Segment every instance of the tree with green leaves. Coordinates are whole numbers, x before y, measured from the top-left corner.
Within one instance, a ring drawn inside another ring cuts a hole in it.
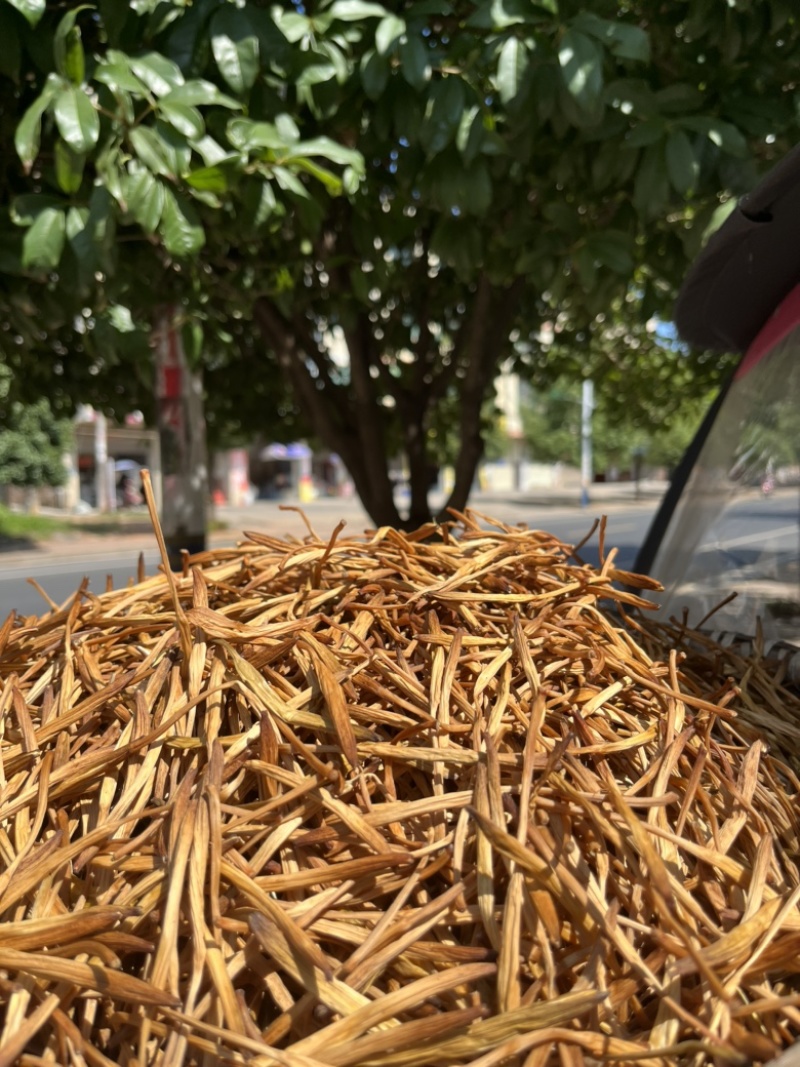
[[[92,352],[89,372],[99,379],[123,381],[118,401],[130,405],[136,392],[124,382],[134,367],[137,386],[154,376],[146,344],[151,338],[158,351],[185,351],[190,365],[182,369],[179,353],[159,383],[181,375],[184,386],[158,403],[166,481],[167,537],[200,547],[205,526],[206,470],[203,417],[195,402],[203,359],[213,367],[232,338],[228,323],[237,320],[238,307],[217,297],[224,321],[215,334],[216,317],[202,308],[216,285],[216,260],[228,257],[239,236],[257,229],[262,220],[294,209],[277,203],[276,190],[291,204],[307,197],[300,173],[329,194],[357,181],[362,162],[360,154],[323,136],[303,140],[292,116],[282,110],[272,125],[258,119],[258,92],[272,105],[285,78],[281,67],[293,49],[259,5],[246,12],[232,4],[199,0],[194,5],[145,3],[82,5],[50,13],[39,3],[10,4],[27,20],[28,26],[5,6],[0,10],[20,41],[18,93],[28,105],[13,134],[24,175],[8,175],[19,190],[11,202],[10,222],[19,230],[5,232],[6,254],[20,273],[42,278],[47,340],[78,322],[82,350]],[[85,367],[75,375],[70,345],[61,343],[64,354],[55,364],[65,377],[86,381]],[[339,177],[324,164],[333,162],[343,172]],[[26,58],[33,63],[21,76]]]
[[[25,347],[48,356],[69,326],[72,307],[91,308],[81,340],[98,380],[117,381],[159,302],[176,306],[190,358],[245,386],[239,427],[247,430],[277,395],[343,460],[375,522],[415,525],[429,517],[429,471],[443,411],[457,412],[459,449],[450,506],[465,506],[483,448],[481,413],[499,363],[513,359],[539,379],[559,377],[565,351],[580,375],[608,376],[621,404],[649,389],[663,343],[641,328],[654,315],[668,316],[676,286],[706,233],[795,136],[794,79],[800,45],[797,17],[787,0],[719,5],[709,0],[595,2],[590,8],[562,0],[407,0],[388,8],[372,0],[333,0],[301,6],[218,0],[101,0],[97,8],[46,9],[43,0],[0,0],[1,32],[20,47],[4,64],[6,95],[13,98],[19,166],[6,165],[5,181],[12,214],[0,237],[0,261],[10,306],[36,278],[43,296],[45,341],[18,331]],[[720,375],[724,364],[684,353],[666,361],[668,371],[698,391]],[[388,475],[389,458],[396,447],[405,451],[412,481],[409,514],[398,513]],[[609,321],[640,343],[616,384]],[[651,412],[658,418],[681,401],[677,386]],[[113,314],[133,324],[118,349]],[[58,357],[67,391],[82,377]],[[555,327],[558,345],[542,340]]]
[[[65,485],[67,473],[63,458],[71,443],[71,426],[69,421],[55,417],[47,400],[43,398],[28,406],[15,401],[4,410],[0,435],[0,486],[11,486],[30,489]]]
[[[592,450],[594,472],[635,470],[638,458],[645,468],[674,468],[691,441],[712,397],[707,393],[686,395],[678,412],[662,422],[653,415],[642,419],[636,409],[628,410],[616,400],[612,390],[598,390],[592,421]],[[581,452],[581,386],[572,375],[557,380],[543,392],[532,391],[520,407],[526,449],[530,460],[546,463],[563,462],[579,468]]]

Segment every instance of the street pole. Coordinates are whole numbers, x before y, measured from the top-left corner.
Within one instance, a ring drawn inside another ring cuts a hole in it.
[[[108,480],[107,463],[108,459],[107,442],[107,426],[105,414],[96,410],[94,418],[94,450],[95,472],[94,476],[95,490],[95,505],[97,510],[102,513],[106,512],[109,508]]]
[[[593,382],[586,378],[582,384],[581,427],[581,506],[586,507],[589,503],[589,488],[592,482],[593,473],[592,468],[592,414],[594,405],[593,400]]]

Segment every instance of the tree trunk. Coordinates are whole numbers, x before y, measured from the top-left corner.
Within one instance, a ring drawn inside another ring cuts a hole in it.
[[[415,529],[430,521],[432,517],[428,497],[431,479],[431,468],[428,458],[425,437],[425,411],[421,405],[415,405],[412,400],[401,405],[401,413],[406,453],[409,467],[410,499],[409,513],[405,522],[406,528]]]
[[[465,370],[460,387],[460,446],[453,490],[439,517],[446,520],[448,507],[464,510],[484,448],[480,413],[501,356],[505,350],[523,282],[502,291],[494,289],[486,276],[481,276],[470,313],[460,327],[450,371],[440,372],[437,384],[432,386],[430,375],[421,377],[418,389],[393,392],[401,422],[410,471],[411,500],[408,518],[402,518],[394,501],[393,489],[389,476],[383,413],[372,373],[377,367],[389,392],[392,387],[373,348],[376,343],[369,320],[363,315],[345,330],[350,360],[350,387],[334,382],[306,321],[291,321],[267,297],[257,300],[253,316],[267,345],[274,351],[292,385],[298,403],[312,427],[330,449],[338,454],[351,476],[362,503],[375,524],[414,530],[432,519],[428,496],[431,478],[424,434],[429,408],[458,378],[454,376],[456,363]]]
[[[481,417],[483,404],[497,372],[501,356],[507,349],[508,338],[524,282],[518,278],[507,290],[499,291],[493,288],[484,274],[479,282],[470,318],[462,327],[459,341],[463,347],[462,360],[465,370],[460,396],[460,447],[455,466],[454,486],[447,501],[437,517],[445,520],[448,516],[448,509],[463,511],[467,505],[484,447]]]
[[[38,514],[39,510],[39,491],[37,486],[26,486],[24,490],[24,510],[26,514]]]
[[[190,369],[186,361],[174,308],[166,308],[159,314],[154,335],[156,358],[156,395],[163,481],[162,527],[172,569],[180,569],[182,550],[193,554],[206,549],[208,479],[205,423],[203,408],[202,376]]]
[[[376,402],[369,402],[368,385],[364,378],[363,366],[358,369],[360,395],[353,409],[346,391],[327,376],[324,366],[317,362],[318,377],[309,372],[309,362],[316,356],[312,344],[299,342],[297,324],[290,323],[266,298],[257,301],[254,311],[255,320],[265,341],[274,352],[292,384],[296,399],[309,423],[331,451],[338,454],[352,478],[358,495],[365,509],[376,525],[401,527],[402,520],[395,504],[386,459],[380,408]]]

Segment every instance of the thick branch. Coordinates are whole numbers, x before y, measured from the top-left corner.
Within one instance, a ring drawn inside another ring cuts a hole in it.
[[[466,504],[483,451],[483,440],[481,428],[481,411],[484,400],[497,368],[500,356],[507,342],[524,284],[521,279],[517,279],[508,290],[499,293],[492,288],[486,277],[481,277],[471,319],[472,328],[463,339],[463,358],[467,361],[460,396],[460,448],[456,464],[454,486],[441,514],[444,518],[449,507],[462,511]]]
[[[349,352],[351,383],[353,394],[354,429],[358,436],[361,449],[361,457],[369,486],[370,498],[381,514],[389,515],[393,512],[399,522],[394,502],[392,486],[388,476],[388,460],[384,431],[374,381],[369,370],[373,364],[378,365],[374,351],[374,341],[367,315],[360,312],[354,326],[344,327]]]
[[[254,318],[266,342],[275,353],[279,363],[291,382],[299,402],[311,422],[329,446],[340,455],[349,468],[348,456],[355,451],[353,442],[348,439],[347,429],[331,416],[337,409],[317,386],[304,363],[304,352],[299,350],[296,337],[291,326],[267,299],[261,297],[254,306]]]
[[[381,452],[363,446],[363,439],[379,440],[383,444],[377,404],[363,410],[357,420],[349,420],[334,400],[335,394],[344,392],[325,374],[325,388],[320,388],[308,366],[309,353],[298,342],[293,323],[289,323],[268,299],[260,298],[254,307],[254,318],[265,340],[269,344],[290,381],[298,401],[309,421],[331,450],[340,456],[352,478],[361,501],[375,522],[380,525],[400,525],[400,517],[395,507],[385,459],[381,470]]]

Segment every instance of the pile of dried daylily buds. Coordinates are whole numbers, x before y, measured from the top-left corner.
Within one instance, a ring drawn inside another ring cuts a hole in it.
[[[651,632],[618,616],[638,598],[617,588],[612,555],[598,571],[581,563],[552,536],[465,517],[456,529],[407,535],[387,529],[365,536],[288,542],[253,534],[240,547],[196,556],[181,578],[159,574],[127,589],[80,597],[40,618],[8,620],[0,632],[0,1066],[150,1064],[420,1067],[425,1065],[738,1064],[767,1061],[800,1036],[800,909],[798,781],[741,716],[774,738],[774,753],[799,738],[800,702],[755,665],[737,687],[714,664],[715,648],[697,646],[690,661],[669,645],[678,631]]]

